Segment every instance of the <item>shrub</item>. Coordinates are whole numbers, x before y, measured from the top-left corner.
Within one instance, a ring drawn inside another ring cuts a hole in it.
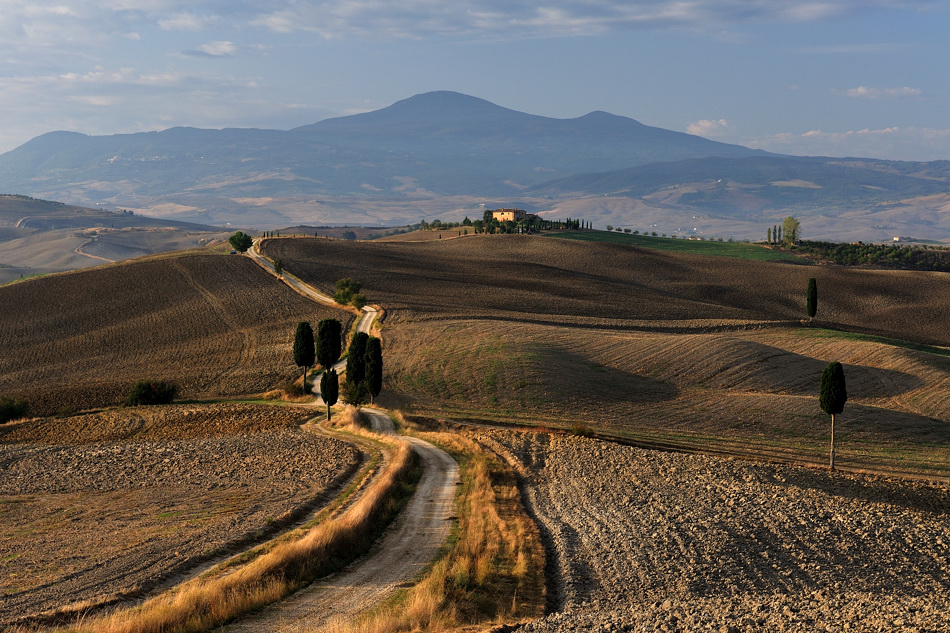
[[[338,303],[345,305],[349,304],[352,300],[354,296],[358,294],[361,288],[361,283],[349,278],[344,278],[337,281],[336,286],[336,292],[333,299]]]
[[[126,406],[135,406],[165,404],[169,404],[174,400],[178,392],[178,385],[172,382],[144,380],[136,383],[132,389],[126,401]]]
[[[578,437],[584,437],[591,438],[595,436],[595,432],[591,427],[586,425],[582,423],[576,423],[571,426],[570,431],[571,434]]]
[[[13,398],[5,396],[0,396],[0,423],[4,423],[25,417],[29,411],[29,403],[25,400]]]

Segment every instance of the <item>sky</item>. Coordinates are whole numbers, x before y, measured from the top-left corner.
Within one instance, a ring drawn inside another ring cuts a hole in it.
[[[557,118],[574,118],[599,109],[647,124],[781,153],[914,160],[950,160],[950,0],[549,0],[81,0],[0,0],[0,152],[8,151],[41,134],[61,129],[95,135],[160,130],[175,126],[289,129],[328,118],[378,109],[425,91],[454,90],[520,111]]]

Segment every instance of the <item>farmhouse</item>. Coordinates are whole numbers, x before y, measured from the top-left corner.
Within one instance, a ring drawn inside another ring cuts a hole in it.
[[[492,211],[492,218],[500,222],[510,221],[517,222],[523,220],[533,220],[538,217],[534,214],[530,214],[523,210],[510,208],[512,209],[497,209]]]

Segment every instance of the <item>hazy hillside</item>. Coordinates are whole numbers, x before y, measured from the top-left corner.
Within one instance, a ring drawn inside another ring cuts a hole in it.
[[[15,195],[0,195],[0,284],[28,276],[67,271],[150,254],[193,248],[225,239],[229,233],[221,228],[139,215],[123,211],[115,212],[104,209],[94,209]]]
[[[514,111],[471,96],[442,91],[418,95],[372,112],[330,119],[291,130],[173,128],[166,131],[93,137],[70,132],[50,132],[0,156],[0,191],[85,204],[105,203],[184,221],[265,229],[299,225],[402,225],[429,219],[457,220],[495,206],[515,206],[560,217],[583,217],[599,224],[674,232],[762,239],[766,226],[790,213],[821,216],[804,229],[809,238],[871,241],[906,235],[950,241],[950,164],[780,156],[642,124],[633,119],[597,111],[573,119],[558,119]]]
[[[245,129],[206,130],[175,128],[159,132],[93,137],[67,132],[47,133],[0,157],[0,190],[59,196],[67,190],[61,183],[98,183],[106,197],[121,194],[167,195],[211,187],[220,195],[276,195],[287,189],[319,195],[403,193],[418,189],[444,194],[504,195],[557,176],[702,156],[748,156],[763,152],[643,125],[631,119],[597,112],[579,118],[562,120],[526,114],[499,107],[483,100],[451,92],[434,92],[413,97],[375,112],[333,119],[288,131]]]
[[[777,209],[806,214],[812,211],[827,213],[851,209],[858,205],[872,206],[879,203],[946,193],[950,188],[950,161],[926,163],[837,158],[768,156],[760,157],[690,159],[676,162],[651,164],[612,172],[578,175],[550,182],[533,189],[532,193],[553,196],[572,194],[621,196],[635,198],[663,198],[664,202],[705,209],[712,213],[746,217],[750,212]]]

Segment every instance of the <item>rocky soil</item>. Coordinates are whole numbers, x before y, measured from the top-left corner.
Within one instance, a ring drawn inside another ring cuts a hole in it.
[[[255,433],[183,439],[150,439],[71,444],[20,443],[0,445],[0,589],[0,627],[39,612],[62,609],[83,601],[94,604],[161,585],[191,570],[233,543],[276,528],[291,515],[319,505],[334,495],[360,462],[359,452],[345,443],[291,427]]]
[[[844,475],[701,456],[654,452],[581,438],[496,431],[482,433],[483,442],[506,455],[526,476],[525,494],[548,539],[555,613],[521,628],[529,632],[623,631],[946,631],[950,620],[950,490],[932,485]]]

